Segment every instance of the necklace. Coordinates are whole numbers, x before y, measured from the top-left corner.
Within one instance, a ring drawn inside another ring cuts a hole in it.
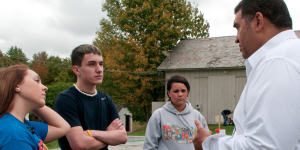
[[[76,89],[81,93],[87,96],[92,97],[96,95],[97,95],[97,91],[96,89],[94,94],[90,94],[82,91],[74,84],[73,84]]]

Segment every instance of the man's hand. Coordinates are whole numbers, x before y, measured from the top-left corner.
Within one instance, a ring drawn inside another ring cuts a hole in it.
[[[110,122],[112,123],[108,126],[106,131],[121,130],[123,129],[122,121],[120,119],[116,118],[113,122]]]
[[[195,125],[196,125],[198,130],[197,134],[193,140],[193,145],[194,143],[195,150],[202,150],[202,144],[205,139],[212,134],[211,133],[211,132],[207,130],[203,127],[201,122],[199,120],[195,120]]]

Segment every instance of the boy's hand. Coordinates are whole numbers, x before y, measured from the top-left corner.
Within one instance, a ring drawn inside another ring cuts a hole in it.
[[[122,130],[123,129],[123,125],[121,120],[117,118],[112,122],[110,122],[112,123],[108,126],[106,131],[118,130]]]

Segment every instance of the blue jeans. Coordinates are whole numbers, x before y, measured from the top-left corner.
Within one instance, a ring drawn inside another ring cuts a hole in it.
[[[224,120],[224,124],[222,125],[227,126],[227,119],[226,115],[222,112],[221,114],[223,115]]]

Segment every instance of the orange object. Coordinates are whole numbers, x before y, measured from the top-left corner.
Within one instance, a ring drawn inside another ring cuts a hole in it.
[[[93,137],[90,131],[89,130],[88,128],[87,130],[86,130],[90,137]]]
[[[222,129],[215,129],[215,133],[220,133],[220,130],[224,130]]]

